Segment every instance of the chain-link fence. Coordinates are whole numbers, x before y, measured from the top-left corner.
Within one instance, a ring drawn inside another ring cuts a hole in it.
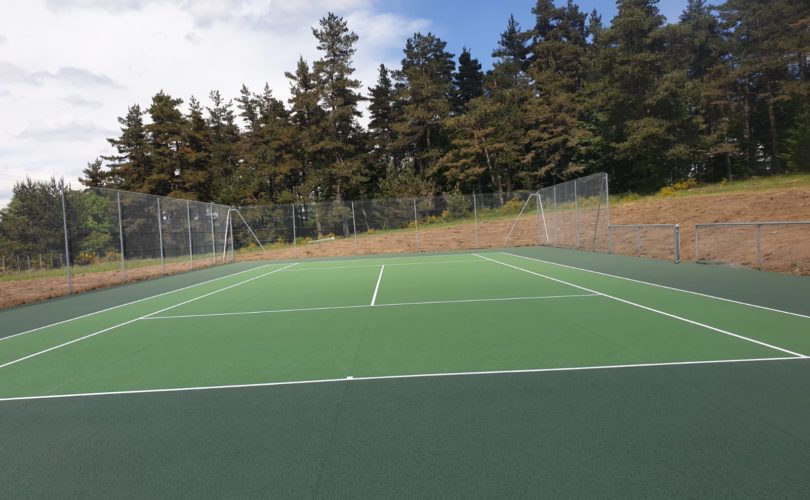
[[[230,207],[219,205],[104,189],[66,190],[54,185],[29,185],[30,191],[0,212],[0,307],[18,304],[135,280],[139,280],[229,261],[233,259]]]
[[[713,263],[730,264],[764,270],[810,274],[810,221],[786,221],[784,222],[753,222],[696,224],[695,229],[695,261],[703,263]]]
[[[533,191],[465,195],[458,192],[421,198],[372,199],[233,207],[105,189],[88,189],[82,192],[53,188],[32,198],[23,208],[15,203],[0,212],[0,288],[5,306],[126,282],[169,274],[239,259],[285,259],[544,245],[678,260],[675,226],[610,226],[607,174],[597,174]]]

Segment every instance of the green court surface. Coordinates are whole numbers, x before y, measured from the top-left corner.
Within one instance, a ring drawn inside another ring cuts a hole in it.
[[[0,482],[11,498],[294,497],[751,497],[808,498],[810,490],[810,279],[544,248],[527,248],[499,251],[237,264],[0,312]]]

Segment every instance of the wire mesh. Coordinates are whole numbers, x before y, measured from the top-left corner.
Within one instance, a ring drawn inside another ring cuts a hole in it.
[[[610,252],[614,254],[669,260],[676,262],[680,262],[680,240],[679,229],[678,225],[652,224],[630,224],[628,225],[611,225],[609,229],[610,233]]]
[[[810,270],[810,222],[797,221],[793,222],[728,223],[702,224],[696,225],[696,261],[704,263],[719,263],[765,270],[807,274]]]

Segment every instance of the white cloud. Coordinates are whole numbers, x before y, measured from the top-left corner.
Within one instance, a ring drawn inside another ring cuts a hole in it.
[[[55,72],[51,72],[43,71],[35,73],[31,76],[36,80],[41,81],[53,80],[65,84],[83,87],[96,86],[100,86],[119,87],[109,76],[93,72],[85,69],[73,67],[61,67]]]
[[[103,103],[101,101],[86,99],[78,95],[74,94],[63,98],[63,102],[64,101],[77,107],[81,107],[98,109],[103,107]]]
[[[18,136],[23,139],[30,139],[41,142],[75,142],[79,141],[84,142],[95,139],[99,136],[110,135],[115,134],[115,130],[98,126],[92,121],[68,115],[58,117],[30,123]]]
[[[318,56],[311,28],[330,10],[344,17],[360,38],[355,59],[356,75],[367,88],[375,83],[379,63],[397,67],[406,38],[415,31],[429,29],[429,21],[409,18],[387,12],[385,0],[27,0],[0,15],[3,45],[0,54],[0,98],[4,98],[0,119],[0,173],[0,191],[11,188],[7,176],[63,177],[74,183],[89,160],[111,152],[106,138],[119,135],[117,117],[124,115],[128,106],[137,103],[147,108],[152,96],[161,89],[186,101],[194,94],[206,105],[208,92],[216,88],[227,98],[236,98],[243,83],[257,93],[267,81],[277,98],[288,100],[289,84],[283,73],[294,69],[299,54],[312,63]]]

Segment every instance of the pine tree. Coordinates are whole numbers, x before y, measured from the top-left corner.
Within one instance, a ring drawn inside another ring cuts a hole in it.
[[[167,195],[175,189],[178,173],[181,167],[181,158],[180,151],[183,144],[183,133],[188,125],[179,108],[184,100],[177,98],[173,98],[168,94],[161,91],[152,98],[152,105],[147,109],[152,122],[144,127],[148,133],[148,144],[152,169],[145,178],[141,190],[150,194]]]
[[[207,114],[206,120],[211,132],[210,161],[212,177],[211,182],[211,200],[223,203],[236,203],[241,200],[229,192],[230,180],[233,176],[239,164],[239,157],[238,146],[240,139],[240,131],[235,122],[235,115],[230,101],[225,101],[219,91],[211,91],[208,96],[212,106],[206,108]]]
[[[189,101],[189,112],[179,145],[178,164],[177,168],[178,173],[171,196],[199,200],[212,200],[212,177],[211,150],[212,142],[211,131],[205,119],[202,106],[197,99],[192,96]]]
[[[484,85],[484,76],[480,62],[472,57],[470,51],[464,47],[459,58],[458,71],[453,74],[453,82],[455,87],[454,104],[454,110],[456,114],[460,114],[464,112],[464,106],[470,101],[475,98],[483,95]]]
[[[400,70],[396,72],[397,86],[397,99],[402,111],[393,127],[396,134],[394,147],[403,153],[404,161],[413,165],[413,169],[420,177],[442,181],[436,161],[444,155],[449,145],[449,141],[443,126],[444,120],[449,117],[452,107],[452,74],[455,68],[454,55],[446,51],[446,43],[431,33],[425,34],[417,33],[407,40]]]
[[[103,160],[99,157],[92,162],[88,162],[87,167],[83,171],[84,177],[79,178],[79,182],[90,188],[96,188],[105,187],[108,175],[108,172],[103,169]]]
[[[117,188],[132,191],[143,191],[146,178],[152,174],[152,164],[148,149],[147,133],[143,120],[144,113],[138,104],[129,107],[126,116],[117,118],[121,128],[121,136],[116,139],[107,139],[111,146],[116,149],[118,155],[102,156],[103,160],[108,162],[109,170],[109,184]]]

